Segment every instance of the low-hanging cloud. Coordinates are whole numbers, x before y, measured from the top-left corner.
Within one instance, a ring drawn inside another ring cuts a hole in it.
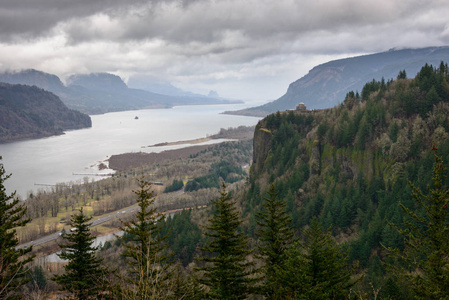
[[[194,80],[203,80],[197,85],[204,87],[206,78],[214,80],[215,90],[219,80],[258,80],[280,76],[286,83],[300,77],[318,57],[335,57],[382,51],[394,47],[420,47],[445,45],[449,43],[449,2],[442,0],[427,1],[415,0],[406,1],[398,0],[332,0],[310,1],[284,0],[225,0],[221,1],[201,0],[171,0],[149,1],[95,0],[60,1],[46,0],[4,0],[0,6],[0,69],[40,68],[64,77],[71,73],[107,71],[127,77],[137,74],[156,74],[171,81],[194,86]],[[300,63],[298,59],[305,59],[305,63]]]

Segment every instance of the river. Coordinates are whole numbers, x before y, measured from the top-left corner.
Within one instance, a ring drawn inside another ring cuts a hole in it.
[[[243,109],[246,105],[216,105],[182,106],[166,109],[157,110],[153,109],[109,113],[101,115],[92,115],[92,128],[69,131],[62,135],[39,139],[0,144],[0,154],[3,158],[2,162],[7,173],[13,175],[4,182],[8,194],[14,191],[23,198],[30,193],[40,188],[44,189],[57,183],[74,182],[81,181],[84,177],[99,179],[85,174],[98,174],[98,164],[108,159],[111,155],[132,152],[158,152],[166,150],[179,148],[184,146],[168,146],[145,148],[143,147],[160,143],[194,139],[208,136],[216,133],[222,128],[237,127],[241,125],[250,126],[257,124],[259,118],[220,114],[226,110],[232,110]],[[109,169],[102,172],[110,172]]]

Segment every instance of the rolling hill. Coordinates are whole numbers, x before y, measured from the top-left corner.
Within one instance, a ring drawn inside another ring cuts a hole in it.
[[[55,95],[35,86],[19,85],[13,85],[4,83],[0,83],[0,143],[26,139],[45,137],[49,136],[62,134],[64,130],[79,129],[93,126],[89,116],[74,110],[68,109],[60,99]]]

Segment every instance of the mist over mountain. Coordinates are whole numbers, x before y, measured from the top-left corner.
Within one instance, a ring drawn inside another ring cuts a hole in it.
[[[58,76],[51,74],[32,69],[30,69],[17,72],[5,72],[0,74],[0,82],[12,84],[19,84],[33,86],[33,85],[52,92],[58,91],[62,91],[66,88],[63,83]]]
[[[165,91],[161,88],[157,89],[160,93],[153,92],[148,90],[129,88],[123,80],[118,76],[106,73],[80,74],[69,76],[66,87],[59,78],[55,75],[32,69],[16,72],[7,72],[0,74],[0,82],[16,84],[34,85],[54,93],[70,108],[76,110],[89,114],[98,114],[116,111],[135,110],[149,108],[168,108],[179,105],[221,104],[224,103],[235,103],[236,101],[213,97],[209,97],[185,92],[170,92],[170,89],[165,89],[166,94],[161,94]],[[147,89],[152,89],[150,84]]]
[[[143,76],[131,76],[127,82],[128,87],[131,88],[143,90],[165,95],[174,96],[203,96],[201,95],[195,94],[191,92],[185,91],[174,86],[168,82],[164,82]]]
[[[350,91],[361,91],[362,87],[368,82],[374,80],[381,80],[382,76],[386,80],[391,79],[395,79],[400,71],[405,70],[409,78],[413,78],[423,65],[427,63],[437,67],[441,61],[449,61],[449,47],[430,47],[428,48],[391,50],[384,52],[374,54],[336,60],[319,65],[310,70],[308,74],[290,84],[285,95],[276,100],[263,105],[235,112],[228,113],[237,114],[264,116],[277,111],[281,111],[295,108],[298,103],[303,102],[310,109],[319,109],[332,107],[344,100],[346,94]]]
[[[77,86],[81,86],[88,89],[108,92],[115,91],[122,91],[127,90],[127,86],[120,77],[112,74],[106,73],[91,73],[93,74],[78,75],[80,74],[70,76],[67,80],[67,85],[72,87]]]

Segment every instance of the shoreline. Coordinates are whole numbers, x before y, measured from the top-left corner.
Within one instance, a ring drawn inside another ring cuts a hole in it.
[[[204,143],[212,140],[216,138],[208,137],[199,138],[190,140],[179,141],[171,142],[165,142],[151,145],[145,146],[140,147],[143,148],[149,148],[153,147],[170,146],[182,145],[193,144],[191,145],[197,144]]]
[[[137,168],[141,166],[156,163],[162,163],[168,160],[180,158],[188,158],[192,155],[206,149],[212,145],[200,145],[184,147],[179,149],[166,150],[158,153],[154,152],[148,153],[144,152],[130,153],[126,153],[114,155],[111,155],[108,160],[109,162],[109,168],[117,172],[123,172],[132,169]]]
[[[237,128],[221,129],[219,133],[206,137],[180,141],[159,143],[157,144],[146,146],[142,146],[142,148],[146,148],[166,146],[175,146],[184,145],[183,148],[167,150],[159,152],[152,152],[148,153],[144,152],[124,153],[110,156],[108,160],[108,168],[118,172],[122,172],[137,168],[146,165],[157,163],[162,163],[167,160],[176,159],[186,159],[195,154],[212,146],[211,144],[207,144],[197,145],[202,143],[206,143],[210,141],[222,139],[231,141],[232,140],[244,140],[253,138],[254,130],[255,126],[241,126]]]

